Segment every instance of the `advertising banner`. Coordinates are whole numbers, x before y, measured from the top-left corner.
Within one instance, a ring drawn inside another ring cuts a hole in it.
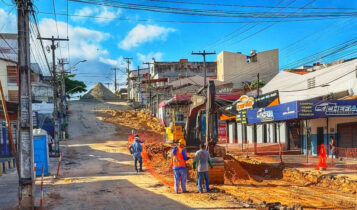
[[[297,107],[297,102],[295,101],[291,102],[274,106],[270,107],[260,108],[251,110],[247,110],[247,114],[248,122],[249,124],[256,123],[270,122],[277,121],[282,121],[297,118],[298,114]]]
[[[305,101],[298,101],[298,118],[319,118],[334,117],[338,117],[357,116],[357,100],[309,100]]]

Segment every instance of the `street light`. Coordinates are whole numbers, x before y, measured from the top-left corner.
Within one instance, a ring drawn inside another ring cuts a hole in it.
[[[83,63],[87,61],[86,59],[79,61],[69,68],[68,69],[66,73],[70,73],[68,72],[75,67],[77,64],[78,66],[78,64],[83,62]]]

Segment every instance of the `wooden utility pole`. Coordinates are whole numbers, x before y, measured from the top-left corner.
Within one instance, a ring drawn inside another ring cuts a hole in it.
[[[117,82],[116,71],[120,69],[118,68],[112,68],[110,69],[114,71],[114,86],[115,94],[117,94]]]
[[[130,99],[129,94],[130,96],[129,85],[130,80],[129,76],[129,72],[130,72],[129,70],[131,62],[130,60],[132,60],[132,58],[127,57],[123,58],[126,60],[127,66],[126,72],[127,74],[127,91],[128,95],[127,100],[129,101]]]
[[[34,159],[33,154],[32,128],[33,130],[32,118],[31,84],[30,75],[30,50],[29,39],[30,41],[29,32],[29,14],[32,9],[32,4],[31,0],[16,0],[18,17],[18,61],[19,83],[18,124],[19,126],[17,138],[18,142],[19,174],[19,190],[18,194],[19,198],[19,209],[33,209],[34,205],[34,171],[33,164]]]
[[[54,95],[53,99],[54,109],[53,113],[54,127],[54,149],[55,153],[54,155],[55,157],[59,157],[60,153],[59,146],[59,136],[58,129],[59,131],[58,114],[58,100],[57,102],[58,94],[58,82],[56,72],[56,68],[55,51],[57,47],[55,44],[55,41],[69,41],[69,39],[59,38],[54,38],[54,36],[50,37],[52,38],[48,38],[38,37],[38,39],[51,41],[52,59],[53,64],[52,68],[53,90]]]
[[[207,76],[206,61],[206,55],[212,55],[217,53],[215,52],[206,52],[204,49],[203,52],[199,52],[201,51],[194,53],[196,52],[192,52],[192,55],[202,55],[203,57],[203,58],[204,64],[203,62],[204,70],[204,88],[207,84]]]

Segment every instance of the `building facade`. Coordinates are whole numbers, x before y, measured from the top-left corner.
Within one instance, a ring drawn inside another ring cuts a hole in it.
[[[241,89],[244,87],[244,83],[253,81],[257,79],[257,75],[259,72],[260,79],[267,83],[279,72],[279,53],[277,48],[272,50],[257,52],[254,50],[252,50],[250,55],[245,55],[241,53],[235,53],[231,52],[223,51],[217,55],[217,80],[225,82],[232,82],[235,89]]]

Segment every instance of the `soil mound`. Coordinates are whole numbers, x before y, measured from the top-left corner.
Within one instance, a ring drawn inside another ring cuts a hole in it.
[[[161,141],[165,133],[165,129],[158,119],[154,117],[150,116],[148,112],[144,110],[139,111],[131,110],[124,111],[116,110],[105,110],[101,112],[105,114],[104,121],[122,125],[139,131],[145,131],[141,134],[141,138],[144,138],[146,142],[149,138],[152,143],[156,139]],[[152,134],[143,136],[144,132],[147,133],[152,132],[156,134],[160,134],[158,137]]]
[[[97,83],[93,89],[92,89],[81,98],[81,100],[91,100],[104,101],[109,100],[107,101],[114,100],[118,100],[119,98],[112,92],[101,83]]]

